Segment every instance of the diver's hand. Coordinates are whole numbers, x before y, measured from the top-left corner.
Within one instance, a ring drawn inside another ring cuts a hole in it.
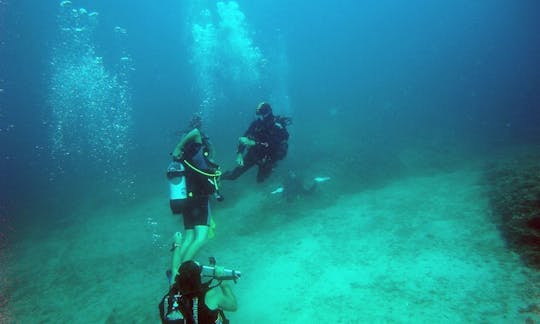
[[[244,166],[244,163],[243,156],[240,152],[237,156],[236,161],[239,166]]]
[[[256,143],[255,141],[250,139],[247,137],[240,137],[239,139],[240,143],[246,146],[250,147],[255,145]]]

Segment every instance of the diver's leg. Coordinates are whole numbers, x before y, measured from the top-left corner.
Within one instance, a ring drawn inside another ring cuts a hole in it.
[[[208,235],[209,225],[197,225],[194,230],[195,234],[194,233],[194,238],[192,242],[189,246],[183,258],[183,262],[190,260],[193,260],[195,256],[202,246],[206,243]]]
[[[257,161],[257,157],[250,151],[244,158],[244,162],[243,166],[238,166],[234,169],[232,171],[228,171],[222,174],[221,177],[222,180],[235,180],[251,168]]]
[[[188,261],[193,259],[198,251],[207,241],[210,221],[209,196],[200,196],[192,198],[192,204],[193,208],[191,214],[193,222],[193,234],[192,239],[185,252],[182,256],[182,262]]]
[[[171,272],[172,276],[171,279],[174,283],[174,278],[177,273],[178,270],[181,262],[181,251],[182,239],[182,235],[180,232],[176,232],[173,237],[172,250],[173,254],[172,257]]]
[[[182,262],[186,261],[185,255],[186,255],[195,237],[195,229],[188,229],[184,231],[184,240],[180,246],[180,253],[179,251],[180,258],[179,256],[180,261],[177,268],[176,267],[176,272],[172,272],[175,274],[179,273],[178,272],[178,268]]]
[[[260,165],[259,166],[259,167],[257,175],[257,182],[260,183],[267,179],[270,175],[273,169],[274,165],[274,164],[270,162],[266,162]]]
[[[220,178],[222,180],[235,180],[248,170],[251,166],[249,166],[246,164],[242,165],[244,166],[238,166],[234,169],[231,171],[227,171],[222,174]]]

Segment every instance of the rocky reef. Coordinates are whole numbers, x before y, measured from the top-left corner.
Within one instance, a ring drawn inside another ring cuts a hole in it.
[[[489,201],[494,221],[498,226],[510,249],[519,254],[525,264],[536,269],[540,270],[540,155],[526,155],[494,162],[486,167],[484,176],[488,189]]]

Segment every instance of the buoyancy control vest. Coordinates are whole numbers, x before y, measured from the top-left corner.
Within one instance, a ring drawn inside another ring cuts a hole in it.
[[[221,309],[211,310],[204,304],[205,295],[208,290],[208,288],[194,297],[183,296],[179,293],[174,293],[170,292],[165,295],[159,305],[160,316],[162,323],[171,324],[207,324],[211,323],[220,324],[228,324],[229,322],[224,313]]]

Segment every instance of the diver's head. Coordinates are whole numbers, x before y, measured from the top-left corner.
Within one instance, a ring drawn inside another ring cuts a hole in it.
[[[182,295],[194,295],[198,293],[201,289],[201,272],[202,268],[197,262],[193,261],[186,261],[179,266],[178,274],[175,278],[175,284]]]
[[[287,174],[290,179],[295,179],[297,176],[295,172],[293,170],[289,170]]]
[[[272,116],[272,110],[271,105],[265,102],[262,102],[257,106],[256,111],[256,116],[260,119],[265,119],[270,116]]]

